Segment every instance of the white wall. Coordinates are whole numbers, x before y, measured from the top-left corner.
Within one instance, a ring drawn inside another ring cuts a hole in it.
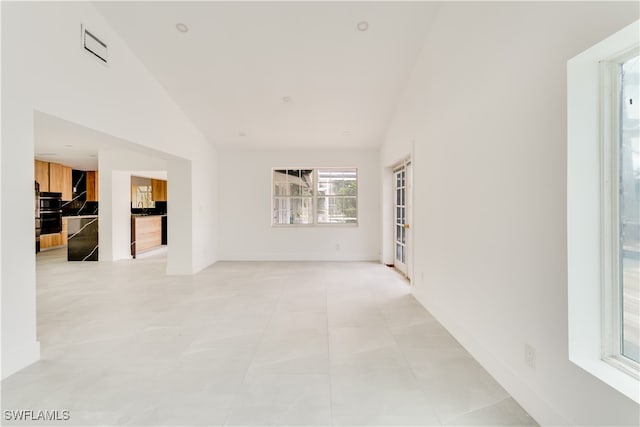
[[[170,198],[175,191],[180,208],[179,215],[188,222],[183,235],[184,250],[180,252],[180,267],[172,272],[192,273],[216,260],[215,235],[216,216],[215,199],[202,203],[190,195],[208,195],[216,184],[216,152],[90,3],[74,2],[2,2],[2,198],[12,202],[2,204],[2,378],[39,359],[39,345],[36,338],[33,195],[34,111],[40,111],[134,143],[182,158],[188,166],[180,168],[169,165],[169,174],[173,170],[181,175],[174,177],[168,188]],[[80,49],[80,26],[81,22],[109,44],[110,66],[105,66]],[[190,188],[181,192],[187,183]],[[106,185],[101,178],[100,186]]]
[[[379,260],[380,223],[378,153],[374,151],[221,151],[219,163],[219,204],[220,214],[219,233],[220,237],[219,258],[223,260]],[[323,167],[357,167],[359,175],[358,202],[359,226],[271,227],[271,175],[273,167],[309,168]]]
[[[219,258],[217,251],[217,241],[222,238],[217,230],[218,218],[218,153],[210,148],[200,156],[195,156],[188,162],[175,160],[170,162],[169,166],[167,195],[168,199],[168,233],[169,257],[179,255],[171,248],[172,242],[182,238],[176,234],[188,232],[172,225],[172,222],[181,221],[179,217],[172,219],[175,211],[179,211],[180,204],[187,203],[192,206],[191,217],[192,228],[188,234],[192,240],[192,251],[191,255],[192,271],[196,272],[206,267]],[[184,169],[191,170],[190,174],[183,174]],[[187,193],[185,188],[192,190]]]
[[[414,294],[542,425],[638,425],[639,409],[635,403],[568,361],[567,312],[566,197],[566,60],[638,18],[638,3],[446,3],[440,8],[381,150],[381,165],[383,169],[410,151],[414,139],[415,198],[413,231],[415,238]],[[538,351],[535,371],[524,364],[524,343],[532,345]]]

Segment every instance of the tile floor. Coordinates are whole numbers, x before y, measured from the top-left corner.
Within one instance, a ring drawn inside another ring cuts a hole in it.
[[[375,263],[255,262],[221,262],[192,277],[165,277],[163,256],[113,263],[65,263],[63,250],[39,253],[37,294],[38,334],[42,348],[42,360],[2,382],[2,409],[70,410],[71,420],[37,425],[218,425],[239,426],[256,425],[337,426],[538,425],[410,294],[408,285],[393,270]]]

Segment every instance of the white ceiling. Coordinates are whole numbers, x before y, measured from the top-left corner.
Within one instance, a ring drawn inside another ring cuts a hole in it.
[[[79,170],[98,170],[98,163],[100,152],[116,149],[138,154],[153,155],[140,147],[135,147],[129,142],[91,129],[41,112],[34,112],[34,146],[35,158],[42,161],[58,163]],[[135,170],[130,172],[135,175],[143,177],[167,180],[167,171]]]
[[[215,146],[223,148],[377,148],[382,141],[397,102],[438,7],[436,2],[145,2],[95,2],[96,6],[164,87],[175,101]],[[360,21],[368,21],[369,31],[361,32],[355,28]],[[176,31],[176,23],[184,23],[190,28],[186,34]],[[291,97],[291,102],[283,103],[283,97]]]
[[[34,116],[34,142],[35,158],[39,160],[58,163],[80,170],[98,170],[98,154],[101,147],[112,145],[113,138],[109,136],[46,114],[36,112]]]

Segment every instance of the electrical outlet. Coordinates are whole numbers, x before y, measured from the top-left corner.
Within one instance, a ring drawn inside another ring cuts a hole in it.
[[[528,344],[525,344],[524,349],[524,357],[526,365],[530,367],[531,369],[535,370],[536,368],[536,352],[535,348],[534,348]]]

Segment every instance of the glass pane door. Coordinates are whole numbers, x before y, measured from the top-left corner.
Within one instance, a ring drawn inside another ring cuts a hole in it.
[[[395,259],[394,266],[405,275],[407,275],[407,260],[408,254],[407,245],[408,235],[407,212],[407,179],[406,168],[404,165],[394,171],[395,191],[395,207],[394,211],[395,221],[394,243],[395,253]]]

